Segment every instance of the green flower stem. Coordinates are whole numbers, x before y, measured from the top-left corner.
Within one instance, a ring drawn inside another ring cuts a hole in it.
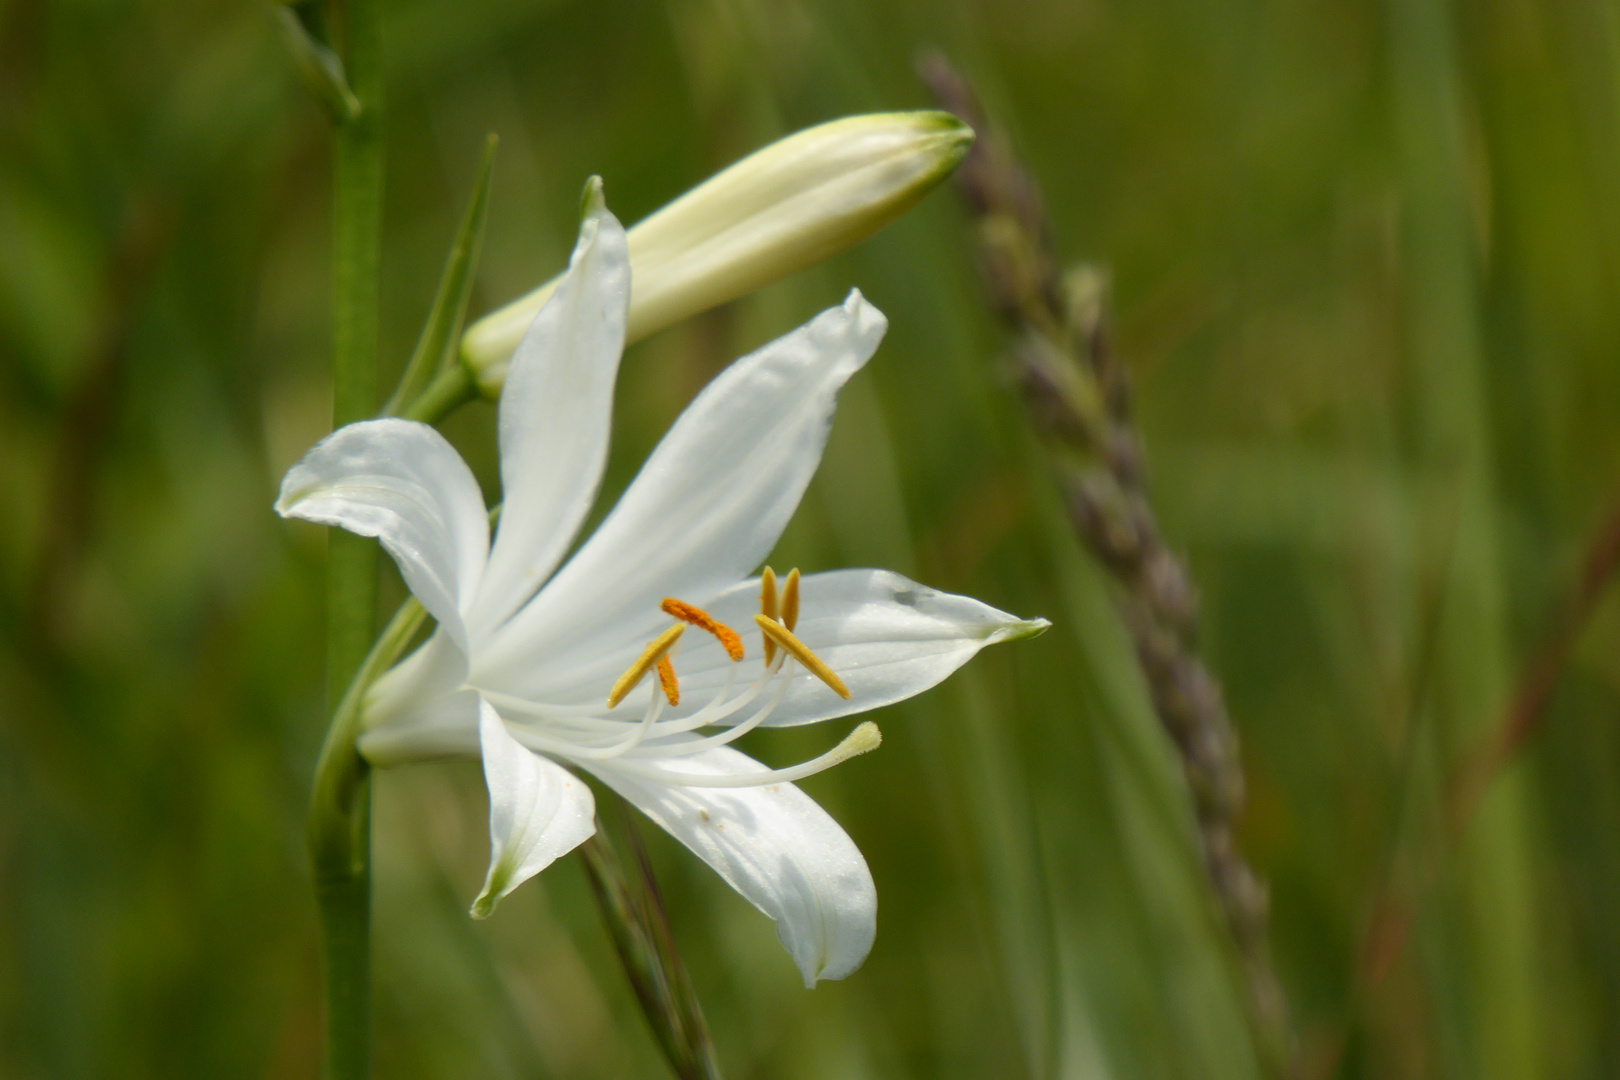
[[[467,368],[458,360],[442,370],[414,401],[397,415],[434,425],[461,405],[478,397],[478,390]]]
[[[358,725],[357,672],[363,669],[375,626],[377,553],[374,542],[333,529],[329,538],[327,593],[327,671],[329,699],[343,693],[317,769],[309,822],[309,840],[322,935],[327,1013],[325,1076],[330,1080],[362,1080],[370,1074],[370,898],[369,789],[366,766],[353,747]],[[380,0],[344,0],[338,12],[344,34],[345,68],[360,111],[337,128],[334,167],[334,266],[332,283],[334,427],[371,416],[377,404],[377,339],[383,155]]]
[[[369,1074],[369,1055],[370,769],[355,747],[362,729],[363,701],[368,688],[400,655],[424,621],[426,612],[412,597],[401,606],[360,665],[338,705],[320,755],[311,801],[308,836],[325,953],[328,1030],[325,1073],[330,1080],[349,1080]]]
[[[361,111],[353,120],[337,127],[334,166],[333,374],[333,428],[372,416],[377,406],[377,344],[383,153],[380,35],[380,0],[346,0],[342,9],[347,47],[346,70]],[[329,583],[328,694],[334,700],[348,684],[370,648],[375,627],[376,549],[374,542],[334,531],[330,536]]]
[[[366,854],[363,844],[357,844],[354,826],[360,816],[363,791],[370,770],[355,748],[361,728],[363,698],[373,682],[397,659],[425,619],[425,609],[413,596],[402,604],[363,661],[336,708],[320,757],[311,802],[309,843],[318,878],[355,876]]]

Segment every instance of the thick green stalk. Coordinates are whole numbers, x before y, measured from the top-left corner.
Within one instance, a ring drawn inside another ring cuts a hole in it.
[[[401,606],[358,668],[337,707],[320,756],[311,800],[308,837],[321,925],[326,982],[328,1031],[325,1075],[331,1080],[348,1080],[369,1075],[370,770],[356,749],[365,694],[378,676],[399,657],[425,619],[425,609],[412,597]]]
[[[310,850],[321,924],[326,996],[325,1076],[330,1080],[358,1080],[370,1074],[370,898],[369,787],[367,769],[354,747],[359,709],[344,692],[361,667],[373,636],[376,602],[376,551],[374,542],[333,529],[329,538],[327,679],[329,700],[343,695],[318,767],[309,825]],[[332,280],[334,427],[372,416],[377,404],[377,302],[383,169],[380,0],[345,0],[339,9],[345,41],[345,69],[360,112],[335,130],[334,266]]]
[[[326,1036],[323,1075],[330,1080],[356,1080],[370,1075],[370,966],[369,961],[370,893],[369,853],[370,779],[366,775],[354,786],[349,834],[355,854],[363,860],[345,872],[328,873],[316,868],[315,886],[322,945],[326,1023]]]
[[[383,155],[380,53],[380,0],[347,0],[345,5],[346,67],[353,92],[362,105],[359,116],[337,128],[335,154],[333,306],[333,428],[372,416],[377,406],[377,339]],[[328,691],[334,705],[370,648],[375,627],[376,551],[374,543],[334,531],[330,538]]]

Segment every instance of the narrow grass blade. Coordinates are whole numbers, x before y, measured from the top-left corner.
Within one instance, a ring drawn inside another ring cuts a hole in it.
[[[499,141],[493,132],[488,137],[472,193],[447,258],[434,301],[415,348],[396,389],[382,412],[385,416],[403,415],[448,365],[456,362],[454,349],[469,298],[478,254],[486,223],[494,152]]]
[[[633,990],[654,1033],[679,1080],[719,1080],[720,1073],[707,1023],[684,965],[678,953],[649,860],[621,805],[606,821],[599,817],[597,833],[578,848],[588,881]],[[627,866],[607,834],[610,822],[628,839],[635,861]],[[616,798],[598,791],[598,811],[612,805]]]

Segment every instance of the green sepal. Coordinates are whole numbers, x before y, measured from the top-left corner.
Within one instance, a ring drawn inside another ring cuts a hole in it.
[[[398,385],[382,412],[387,416],[408,415],[415,412],[418,401],[435,382],[454,378],[451,367],[460,363],[455,349],[471,291],[474,271],[486,224],[494,153],[499,138],[493,132],[488,137],[470,198],[447,258],[434,301],[415,348],[402,374]]]
[[[360,101],[349,85],[342,61],[332,49],[315,39],[293,6],[275,3],[272,16],[276,21],[287,49],[302,79],[326,107],[336,124],[348,124],[358,119],[362,110]]]

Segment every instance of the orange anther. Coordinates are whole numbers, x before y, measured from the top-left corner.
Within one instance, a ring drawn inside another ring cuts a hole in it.
[[[662,689],[670,706],[678,706],[680,697],[678,684],[671,660],[667,653],[658,659],[656,669]]]
[[[761,595],[760,599],[761,613],[772,620],[777,620],[779,616],[778,599],[775,574],[771,567],[766,566],[761,573]],[[769,636],[764,636],[764,656],[765,664],[768,668],[774,659],[776,651],[776,645]]]
[[[685,626],[677,625],[667,629],[654,640],[620,677],[611,688],[607,701],[608,708],[616,707],[624,698],[666,655],[684,631]]]
[[[761,615],[756,615],[755,620],[764,635],[775,643],[846,701],[852,694],[840,677],[835,673],[799,639],[782,625]]]
[[[782,594],[780,623],[790,631],[795,631],[800,605],[800,572],[795,567],[788,575],[784,584]]]
[[[745,655],[741,638],[737,633],[697,607],[673,598],[665,598],[660,607],[666,614],[707,631],[718,639],[732,661],[741,661]]]

